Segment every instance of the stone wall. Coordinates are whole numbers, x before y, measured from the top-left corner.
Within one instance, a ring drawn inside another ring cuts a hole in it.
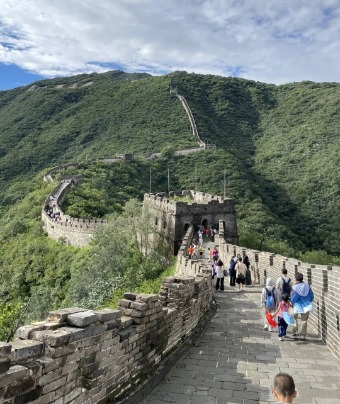
[[[182,248],[177,271],[182,273],[164,279],[159,295],[125,293],[124,298],[120,300],[118,309],[88,310],[81,308],[69,308],[50,312],[46,320],[41,322],[19,328],[16,341],[9,343],[0,343],[0,402],[5,404],[26,403],[46,404],[51,403],[67,403],[84,404],[105,403],[108,399],[117,400],[132,391],[157,370],[158,364],[168,353],[189,336],[209,310],[212,300],[212,286],[210,278],[210,271],[201,264],[196,277],[186,276],[186,268],[191,270],[192,266],[185,258],[187,248]],[[186,243],[191,242],[192,228],[187,233]]]
[[[314,328],[328,348],[340,359],[340,325],[339,321],[340,311],[340,267],[334,266],[316,265],[307,263],[280,255],[267,252],[260,252],[228,244],[220,236],[219,243],[220,253],[223,261],[227,264],[232,256],[238,253],[242,255],[247,254],[254,269],[251,277],[258,273],[260,283],[264,285],[266,277],[271,277],[276,281],[281,274],[282,267],[288,269],[288,275],[294,282],[294,276],[296,272],[302,272],[305,281],[311,285],[315,296],[314,305],[314,311],[311,315],[309,322],[310,326]]]
[[[144,194],[144,202],[148,204],[153,211],[155,219],[154,229],[157,234],[166,231],[168,238],[175,246],[174,252],[176,254],[186,231],[191,224],[197,229],[202,226],[217,228],[223,223],[224,238],[231,243],[238,243],[235,203],[232,199],[189,190],[185,190],[180,192],[171,192],[170,197],[166,193],[148,194]],[[171,194],[188,198],[189,202],[171,200]]]
[[[74,182],[73,177],[59,182],[58,184],[46,199],[42,211],[41,217],[44,224],[44,228],[47,233],[52,239],[57,240],[61,239],[64,242],[68,244],[80,247],[86,246],[93,237],[95,232],[100,228],[107,225],[109,221],[98,219],[80,219],[65,215],[61,208],[61,205],[67,193]],[[56,220],[48,215],[45,208],[48,205],[53,208],[53,212],[59,212],[60,216],[60,220]],[[79,181],[77,177],[74,181]]]

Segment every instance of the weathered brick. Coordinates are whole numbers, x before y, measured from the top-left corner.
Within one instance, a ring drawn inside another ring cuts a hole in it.
[[[62,346],[68,343],[72,334],[59,329],[54,331],[55,330],[37,331],[33,332],[33,338],[38,341],[40,341],[47,345],[54,347]]]
[[[126,328],[133,324],[133,319],[130,317],[123,316],[121,319],[121,323],[122,329]]]
[[[61,376],[62,372],[62,368],[59,368],[43,375],[44,376],[40,377],[38,384],[41,386],[43,386],[52,382],[56,380]]]
[[[118,305],[120,306],[118,307],[125,308],[129,308],[132,302],[132,301],[125,299],[120,299]]]
[[[25,360],[37,358],[41,356],[43,349],[43,343],[29,340],[15,340],[12,344],[12,351],[10,356],[12,363],[16,363],[21,362]]]
[[[49,357],[44,356],[36,360],[42,366],[42,370],[43,374],[45,374],[58,368],[63,365],[63,364],[65,360],[64,358],[53,359]]]
[[[146,302],[144,303],[157,302],[158,300],[158,295],[154,294],[138,294],[136,300],[139,302]]]
[[[11,352],[12,345],[9,343],[1,342],[0,340],[0,358],[7,358]]]
[[[145,311],[149,309],[149,304],[142,302],[132,302],[130,307],[133,309],[134,309],[138,311]]]
[[[66,319],[66,322],[70,325],[72,325],[78,327],[85,327],[98,321],[97,317],[95,313],[91,311],[85,311],[76,313],[72,314],[69,314]]]
[[[31,339],[33,334],[33,332],[43,330],[44,328],[44,322],[38,322],[40,323],[36,323],[28,325],[23,326],[18,328],[16,332],[16,337],[22,339]]]
[[[31,372],[28,368],[23,366],[17,365],[10,367],[8,371],[0,376],[0,388],[14,383],[24,379],[29,376],[30,376]]]
[[[105,322],[118,319],[119,318],[121,318],[122,314],[123,313],[119,310],[115,310],[107,308],[100,310],[95,310],[94,312],[100,322]]]
[[[57,310],[49,312],[47,319],[47,321],[48,321],[61,324],[65,322],[68,315],[75,313],[77,313],[87,311],[87,309],[79,308],[67,308],[65,309]]]
[[[61,357],[65,355],[71,354],[75,352],[77,348],[76,347],[75,343],[71,343],[67,345],[62,347],[58,347],[54,348],[54,347],[45,346],[44,351],[44,355],[48,356],[54,359],[57,358]]]
[[[64,385],[66,381],[66,376],[64,376],[50,383],[43,386],[42,389],[42,394],[47,394],[51,392],[52,391],[56,390],[60,387]]]

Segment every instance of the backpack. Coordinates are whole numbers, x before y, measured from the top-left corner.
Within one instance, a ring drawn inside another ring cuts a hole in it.
[[[266,296],[265,307],[268,308],[275,308],[276,306],[275,296],[274,291],[275,293],[275,287],[273,287],[272,291],[270,291],[266,288],[265,287],[266,292]]]
[[[288,281],[284,281],[286,280],[282,277],[281,280],[282,278],[282,287],[281,294],[287,293],[289,296],[291,292],[291,286],[290,284],[291,280],[289,277]]]

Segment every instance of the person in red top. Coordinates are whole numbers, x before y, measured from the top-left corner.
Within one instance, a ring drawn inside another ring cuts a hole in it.
[[[293,306],[292,305],[289,300],[290,296],[286,293],[285,293],[281,295],[281,300],[276,310],[272,315],[274,317],[277,313],[278,315],[278,338],[280,341],[284,341],[284,337],[286,336],[286,333],[288,325],[285,320],[283,314],[283,312],[288,312],[289,308]]]

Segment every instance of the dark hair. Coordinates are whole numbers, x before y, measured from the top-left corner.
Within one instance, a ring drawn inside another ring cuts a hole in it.
[[[288,293],[283,293],[281,297],[282,301],[287,302],[289,301],[290,297]]]
[[[287,269],[283,268],[282,270],[282,274],[286,274],[285,275],[288,273]]]
[[[289,374],[285,373],[278,373],[274,378],[274,388],[278,393],[284,397],[292,397],[295,392],[295,384],[293,378]]]
[[[295,275],[295,277],[296,281],[301,282],[303,281],[303,274],[299,272],[298,271]]]
[[[239,256],[238,261],[242,262],[242,257],[240,257]]]

